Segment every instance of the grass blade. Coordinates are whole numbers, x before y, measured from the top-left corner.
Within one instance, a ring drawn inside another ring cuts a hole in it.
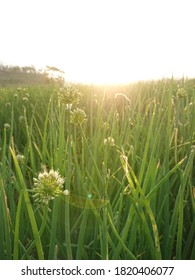
[[[23,192],[24,199],[25,203],[28,213],[31,226],[37,251],[38,258],[41,260],[45,259],[44,258],[44,256],[41,242],[40,237],[38,230],[36,221],[33,210],[30,200],[29,196],[23,176],[18,162],[14,151],[10,146],[10,151],[12,155],[14,162],[16,170],[16,175],[17,173],[19,183]]]

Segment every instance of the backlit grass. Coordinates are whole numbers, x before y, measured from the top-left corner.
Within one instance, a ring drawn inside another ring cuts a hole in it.
[[[194,81],[163,80],[158,82],[139,83],[119,88],[107,88],[79,85],[67,85],[59,90],[56,86],[0,89],[0,251],[0,259],[111,259],[195,259],[195,167],[194,163],[195,143],[195,94]]]

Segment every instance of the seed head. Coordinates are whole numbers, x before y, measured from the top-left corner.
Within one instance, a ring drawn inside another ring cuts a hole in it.
[[[18,161],[19,164],[23,164],[25,159],[24,155],[18,154],[16,157]]]
[[[70,118],[70,122],[75,125],[82,125],[87,121],[87,117],[85,112],[81,109],[78,108],[74,110],[71,113]]]
[[[35,200],[36,203],[41,204],[48,205],[49,201],[54,199],[54,197],[58,195],[63,194],[63,185],[65,181],[66,180],[62,177],[60,175],[58,171],[54,171],[52,168],[49,172],[45,170],[44,171],[39,173],[38,178],[33,178],[34,182],[34,190],[35,194],[33,196]]]
[[[115,144],[115,142],[113,138],[111,137],[107,137],[109,138],[104,139],[104,145],[110,146],[114,146]]]
[[[177,91],[176,95],[178,96],[176,97],[182,98],[186,97],[187,94],[184,88],[179,88]]]
[[[25,102],[29,101],[28,100],[28,97],[24,97],[21,99]]]
[[[80,100],[80,92],[75,88],[71,85],[69,84],[60,89],[59,94],[58,92],[58,97],[59,103],[64,104],[68,107],[66,108],[71,108],[73,104],[78,104]]]
[[[6,123],[4,125],[5,130],[6,129],[10,129],[10,124]]]

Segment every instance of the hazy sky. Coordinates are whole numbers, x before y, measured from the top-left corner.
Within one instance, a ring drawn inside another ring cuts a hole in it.
[[[94,83],[114,83],[127,82],[142,79],[153,79],[171,76],[179,77],[186,76],[190,77],[195,76],[195,38],[194,34],[195,22],[194,10],[195,0],[65,0],[0,0],[0,63],[19,65],[33,65],[40,67],[47,65],[59,67],[64,70],[66,79],[72,81]]]

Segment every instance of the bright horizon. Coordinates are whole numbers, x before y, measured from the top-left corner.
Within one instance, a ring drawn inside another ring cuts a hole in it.
[[[57,67],[65,71],[65,81],[99,84],[110,83],[127,83],[142,80],[160,79],[174,76],[175,78],[188,77],[195,77],[195,46],[194,31],[195,21],[193,0],[135,0],[37,0],[0,0],[0,63],[11,65],[26,66],[32,65],[38,68],[43,68],[47,65]]]

